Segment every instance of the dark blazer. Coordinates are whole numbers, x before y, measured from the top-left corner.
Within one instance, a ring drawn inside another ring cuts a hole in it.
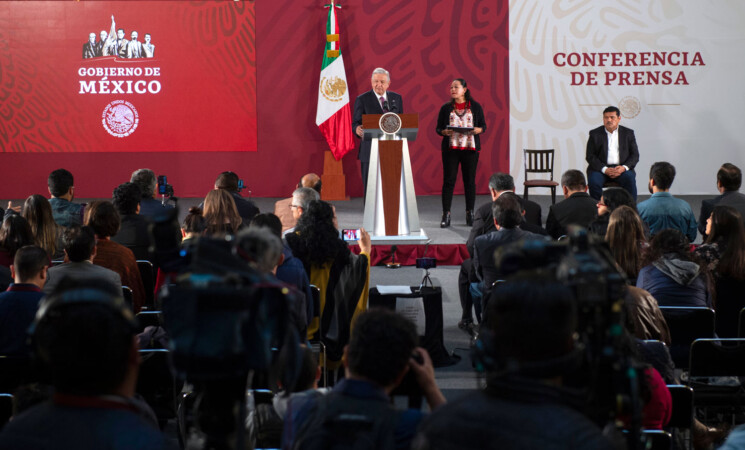
[[[249,225],[248,224],[254,217],[260,213],[259,208],[250,200],[244,198],[237,192],[231,192],[237,207],[239,215],[243,218],[245,224]]]
[[[121,291],[122,285],[120,274],[106,268],[93,264],[87,261],[81,262],[71,262],[51,267],[48,271],[48,279],[44,286],[43,290],[46,295],[51,294],[62,279],[67,276],[77,279],[83,280],[90,279],[102,279],[109,282],[119,291]]]
[[[703,200],[698,223],[698,228],[705,241],[706,237],[705,231],[707,219],[709,218],[714,207],[718,205],[724,205],[733,207],[739,212],[745,221],[745,195],[737,191],[725,191],[724,193],[711,199]]]
[[[607,134],[603,125],[590,131],[586,151],[586,160],[588,164],[588,170],[600,172],[607,164],[608,153]],[[628,166],[630,170],[633,170],[639,159],[639,153],[633,130],[619,125],[619,153],[620,165]]]
[[[356,128],[362,124],[362,116],[365,114],[383,114],[384,112],[380,104],[379,98],[373,89],[358,96],[355,101],[353,117],[352,130],[356,138],[361,139],[355,132]],[[404,113],[403,106],[402,96],[392,91],[387,91],[388,104],[390,112],[394,112],[400,114]],[[370,161],[371,140],[361,140],[360,147],[358,153],[358,159],[361,161]]]
[[[526,239],[530,240],[543,239],[545,237],[517,228],[510,229],[504,228],[500,229],[478,237],[475,241],[474,245],[473,266],[477,278],[483,281],[488,293],[492,284],[498,279],[499,275],[498,268],[494,260],[494,252],[501,246],[521,240]]]
[[[111,237],[111,240],[124,246],[131,249],[137,260],[150,260],[149,249],[151,239],[150,234],[148,229],[150,221],[144,216],[136,214],[121,216],[121,226],[116,235]]]
[[[480,236],[496,230],[494,223],[492,211],[492,202],[481,205],[475,212],[473,225],[466,243],[469,254],[473,257],[474,251],[474,242],[476,238]],[[547,235],[547,233],[541,226],[541,206],[534,202],[522,200],[525,210],[524,222],[520,225],[521,229],[538,234]]]
[[[546,224],[546,229],[551,236],[556,239],[566,234],[568,225],[575,224],[587,228],[594,221],[597,216],[597,201],[585,192],[577,192],[564,200],[550,207]]]

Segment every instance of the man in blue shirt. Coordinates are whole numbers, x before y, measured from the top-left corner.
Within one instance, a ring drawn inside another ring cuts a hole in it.
[[[389,395],[401,382],[408,371],[412,370],[427,402],[432,410],[445,403],[445,399],[435,382],[432,362],[426,350],[416,346],[417,334],[414,324],[399,314],[385,309],[371,309],[360,315],[355,322],[350,342],[344,351],[344,358],[346,378],[335,385],[332,392],[325,396],[313,398],[301,405],[292,405],[286,416],[282,447],[302,449],[312,445],[316,448],[332,448],[337,439],[351,444],[363,436],[372,444],[371,448],[386,448],[408,449],[424,413],[418,410],[397,411],[390,404]],[[363,429],[356,432],[356,425]],[[333,426],[344,423],[340,428]]]
[[[673,197],[669,192],[676,173],[674,166],[667,162],[655,162],[650,169],[649,190],[652,194],[651,198],[638,204],[637,208],[641,218],[649,227],[651,236],[662,230],[670,228],[680,230],[692,242],[696,239],[697,231],[697,222],[690,205],[686,201]]]
[[[40,300],[44,296],[42,289],[47,279],[48,259],[46,251],[37,246],[24,246],[16,252],[15,258],[11,270],[14,281],[6,291],[0,294],[0,355],[27,355],[29,351],[27,344],[27,331],[36,314]]]

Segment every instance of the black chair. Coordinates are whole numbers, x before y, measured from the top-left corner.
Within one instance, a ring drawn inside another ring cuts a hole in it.
[[[0,430],[6,424],[7,424],[12,416],[13,412],[13,395],[6,393],[0,393]]]
[[[745,338],[745,308],[744,308],[740,310],[739,315],[738,328],[739,332],[738,333],[738,337],[743,338]]]
[[[669,327],[671,338],[671,343],[670,350],[671,356],[677,368],[683,369],[688,368],[690,348],[692,342],[697,339],[702,338],[711,338],[715,337],[715,313],[713,309],[704,307],[679,307],[661,306],[660,309]]]
[[[668,426],[681,429],[691,429],[693,422],[693,405],[694,391],[691,387],[682,385],[666,385],[672,397],[672,414]]]
[[[539,187],[551,189],[552,204],[555,204],[556,187],[560,184],[553,180],[554,158],[554,149],[537,150],[523,149],[525,178],[524,185],[524,199],[528,200],[529,189]],[[550,174],[550,179],[528,179],[529,173]]]
[[[140,366],[136,392],[140,394],[154,411],[162,430],[168,420],[176,417],[176,398],[180,389],[170,368],[168,350],[160,349],[144,349],[139,351],[142,361]]]
[[[648,450],[671,450],[672,446],[672,437],[670,433],[662,430],[644,430],[642,433],[642,440],[645,444],[644,448]]]
[[[133,306],[133,294],[131,289],[127,286],[122,286],[122,290],[123,298],[125,302],[131,311],[133,311],[134,307]]]
[[[137,322],[137,327],[138,333],[141,333],[146,327],[151,326],[163,326],[163,319],[161,311],[141,311],[140,313],[136,314],[135,318]]]
[[[739,313],[745,306],[745,280],[737,280],[729,278],[721,278],[716,281],[716,332],[718,337],[723,338],[737,338],[739,329],[738,325]]]
[[[155,307],[154,295],[156,274],[152,262],[145,260],[136,260],[145,292],[145,306],[149,309],[154,309]]]
[[[739,409],[745,407],[745,396],[742,391],[742,387],[739,382],[735,382],[731,385],[709,384],[709,377],[740,377],[745,376],[745,338],[731,338],[729,339],[697,339],[691,344],[689,374],[689,383],[695,390],[694,406],[698,407],[719,406],[727,406]]]
[[[14,392],[17,387],[30,382],[37,381],[37,375],[33,368],[31,358],[22,356],[0,356],[0,392],[4,392],[9,393]]]

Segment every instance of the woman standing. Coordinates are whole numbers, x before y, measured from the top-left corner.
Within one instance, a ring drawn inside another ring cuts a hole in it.
[[[478,160],[481,147],[479,135],[486,130],[485,118],[481,105],[474,101],[464,79],[457,78],[452,81],[450,88],[451,100],[441,107],[438,117],[436,132],[443,137],[441,148],[442,152],[443,174],[442,201],[443,213],[440,227],[444,228],[450,226],[450,211],[457,173],[460,163],[466,199],[466,224],[470,227],[473,223],[473,212],[475,200],[475,179]]]

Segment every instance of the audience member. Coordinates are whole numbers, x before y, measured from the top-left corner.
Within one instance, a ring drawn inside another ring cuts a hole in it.
[[[341,359],[344,346],[348,343],[351,326],[355,318],[367,308],[369,285],[369,257],[371,250],[370,235],[361,228],[359,244],[361,253],[357,256],[351,252],[347,243],[342,240],[335,225],[335,218],[332,206],[326,202],[315,200],[308,203],[307,209],[300,218],[296,228],[292,233],[286,234],[286,241],[295,256],[302,261],[311,283],[320,289],[320,306],[319,317],[314,317],[308,329],[308,339],[312,338],[323,324],[323,331],[334,330],[334,333],[320,336],[326,346],[328,360],[337,366]]]
[[[135,323],[131,312],[121,299],[121,294],[106,284],[99,286],[90,283],[85,287],[65,283],[66,288],[47,299],[41,307],[34,326],[33,337],[33,349],[37,358],[51,377],[55,390],[52,400],[35,406],[16,417],[4,427],[0,436],[0,449],[74,448],[79,449],[164,449],[173,447],[159,430],[152,410],[134,398],[140,360],[135,338]]]
[[[74,198],[74,182],[73,175],[65,169],[58,169],[50,173],[48,180],[48,189],[52,198],[49,201],[51,206],[54,219],[59,226],[66,227],[74,225],[82,225],[85,206],[84,204],[71,203]]]
[[[420,410],[396,411],[390,402],[389,395],[410,369],[413,373],[430,407],[433,411],[446,402],[434,379],[434,368],[426,350],[417,346],[417,332],[412,322],[395,312],[381,309],[372,309],[360,315],[356,322],[349,345],[344,348],[344,359],[346,378],[338,383],[328,395],[313,398],[306,402],[286,418],[283,448],[334,448],[340,444],[353,449],[355,442],[367,442],[367,447],[381,449],[408,448],[418,425],[424,416]],[[422,362],[416,362],[412,354],[417,354]]]
[[[320,194],[313,189],[305,187],[298,187],[293,193],[292,198],[292,202],[290,206],[294,221],[297,222],[305,210],[306,212],[311,201],[320,201]],[[284,231],[284,235],[294,232],[295,228],[294,227]]]
[[[16,251],[25,245],[34,245],[34,236],[28,221],[16,213],[5,218],[0,227],[0,265],[9,268],[13,263]]]
[[[666,229],[661,231],[654,236],[643,262],[643,266],[637,279],[637,287],[644,289],[654,296],[660,306],[697,307],[713,307],[707,272],[698,259],[690,250],[690,243],[684,234],[676,229]]]
[[[151,260],[149,249],[151,242],[150,232],[148,228],[150,223],[148,219],[144,216],[140,215],[140,206],[141,196],[139,187],[133,183],[129,182],[125,182],[114,189],[112,201],[114,206],[121,218],[121,224],[119,230],[111,239],[111,240],[128,248],[132,251],[137,260]]]
[[[492,286],[499,278],[499,271],[493,255],[498,248],[504,245],[522,240],[543,239],[543,236],[522,230],[518,227],[522,220],[520,199],[516,195],[509,193],[504,193],[495,200],[492,207],[495,231],[480,236],[475,239],[473,261],[473,270],[479,283],[479,289],[485,304],[492,291]]]
[[[284,241],[282,251],[283,259],[276,272],[276,277],[281,281],[296,287],[299,291],[305,295],[306,313],[306,323],[309,324],[314,316],[314,311],[318,306],[313,304],[313,297],[308,276],[302,262],[294,256],[288,245]],[[282,225],[278,217],[270,213],[257,214],[250,223],[250,227],[265,227],[281,239],[281,235]]]
[[[551,206],[548,215],[546,223],[546,229],[551,236],[555,239],[567,234],[568,225],[576,225],[587,228],[595,219],[597,214],[597,202],[587,192],[588,187],[585,180],[585,176],[580,170],[568,170],[562,176],[561,181],[562,189],[565,200]]]
[[[614,210],[620,206],[627,206],[636,211],[636,202],[630,193],[622,188],[616,187],[612,187],[603,191],[601,199],[597,203],[597,217],[589,226],[587,230],[602,238],[606,236],[607,229],[610,215]]]
[[[477,281],[472,270],[472,263],[474,242],[477,237],[496,230],[492,212],[493,201],[497,199],[501,194],[508,192],[514,193],[515,187],[513,177],[506,173],[496,172],[489,179],[489,189],[492,201],[480,206],[476,211],[472,228],[466,243],[470,258],[463,260],[459,274],[459,293],[462,309],[462,317],[458,324],[460,328],[466,330],[473,327],[473,299],[469,288],[471,281]],[[540,206],[532,201],[521,199],[523,221],[519,225],[521,229],[538,234],[547,234],[541,226],[541,211]],[[480,321],[480,314],[477,314],[477,320]]]
[[[120,225],[119,216],[111,202],[105,201],[95,201],[88,206],[85,217],[85,224],[89,226],[94,230],[96,237],[96,253],[92,261],[95,264],[112,270],[120,275],[122,285],[127,286],[132,290],[133,300],[133,308],[136,314],[145,303],[146,299],[142,279],[133,252],[129,249],[111,240],[111,236],[116,234]]]
[[[165,203],[154,198],[157,194],[157,179],[155,173],[149,169],[138,169],[132,173],[130,181],[140,188],[141,194],[140,209],[139,214],[151,219],[169,209],[173,209],[172,205]]]
[[[233,198],[228,191],[221,189],[216,189],[209,192],[205,198],[203,215],[205,223],[205,229],[204,234],[210,236],[230,234],[235,234],[246,226],[238,212],[235,202]]]
[[[238,255],[247,262],[250,267],[264,276],[269,278],[272,282],[277,283],[276,275],[278,266],[282,263],[283,257],[281,239],[266,227],[251,227],[240,232],[235,239],[235,247]],[[290,315],[303,342],[307,332],[306,298],[304,294],[297,290],[294,286],[287,284],[290,292],[286,296],[289,302]]]
[[[63,254],[60,247],[59,249],[60,229],[53,217],[51,205],[46,198],[38,194],[34,194],[27,198],[21,211],[21,216],[25,218],[29,224],[34,236],[35,244],[47,251],[50,260],[62,258]]]
[[[282,231],[283,233],[290,229],[295,227],[297,221],[294,216],[294,208],[292,208],[293,200],[292,196],[289,198],[280,200],[275,203],[274,214],[279,217],[282,224]],[[311,188],[317,191],[320,197],[322,186],[321,178],[316,173],[308,173],[302,177],[296,188],[305,187]]]
[[[706,243],[698,247],[695,252],[705,263],[712,276],[715,283],[716,301],[716,328],[718,337],[738,337],[738,320],[740,311],[745,305],[743,294],[745,290],[745,229],[739,212],[733,207],[720,204],[714,207],[707,222],[706,233],[707,237]]]
[[[196,239],[203,234],[206,227],[202,211],[199,207],[191,207],[188,212],[181,226],[182,236],[182,246],[190,245]]]
[[[251,201],[242,197],[239,192],[239,176],[233,172],[227,171],[221,173],[216,180],[214,187],[216,189],[223,189],[231,194],[235,202],[239,214],[245,223],[249,223],[253,217],[260,213],[259,208]]]
[[[698,224],[698,229],[706,242],[706,232],[707,222],[715,205],[724,205],[734,207],[739,213],[741,218],[745,218],[745,195],[739,192],[742,182],[742,172],[738,167],[730,163],[726,163],[721,166],[717,173],[717,188],[720,193],[720,195],[711,199],[707,199],[702,201]]]
[[[54,293],[57,286],[63,278],[72,278],[83,284],[90,280],[102,281],[110,283],[114,289],[121,291],[122,284],[120,275],[116,272],[102,266],[93,264],[97,248],[94,229],[87,226],[72,226],[63,230],[62,242],[66,263],[49,268],[47,281],[44,287],[44,292],[48,295]]]
[[[650,169],[649,191],[653,194],[649,199],[639,203],[637,209],[641,218],[648,226],[652,236],[665,229],[672,228],[681,231],[692,243],[695,239],[697,234],[695,217],[690,206],[686,201],[673,197],[669,192],[675,177],[676,171],[673,165],[667,162],[655,162]]]
[[[577,326],[576,304],[571,289],[558,282],[547,278],[527,277],[523,279],[514,279],[499,285],[485,311],[485,319],[475,347],[480,354],[475,360],[475,366],[486,372],[486,389],[476,391],[444,406],[427,418],[421,426],[413,448],[422,450],[453,449],[492,449],[504,444],[506,448],[575,449],[609,449],[614,448],[602,435],[600,429],[581,412],[585,400],[573,390],[562,387],[564,377],[580,367],[581,353],[574,348],[573,336]]]
[[[17,251],[11,270],[14,281],[6,291],[0,294],[0,355],[28,356],[29,352],[27,341],[27,331],[35,316],[41,299],[44,295],[41,290],[47,280],[48,256],[45,250],[37,246],[25,246]]]
[[[629,283],[636,286],[636,279],[641,268],[642,257],[643,251],[647,245],[641,219],[633,208],[624,205],[619,207],[610,214],[610,218],[605,239],[616,261],[623,271]]]

